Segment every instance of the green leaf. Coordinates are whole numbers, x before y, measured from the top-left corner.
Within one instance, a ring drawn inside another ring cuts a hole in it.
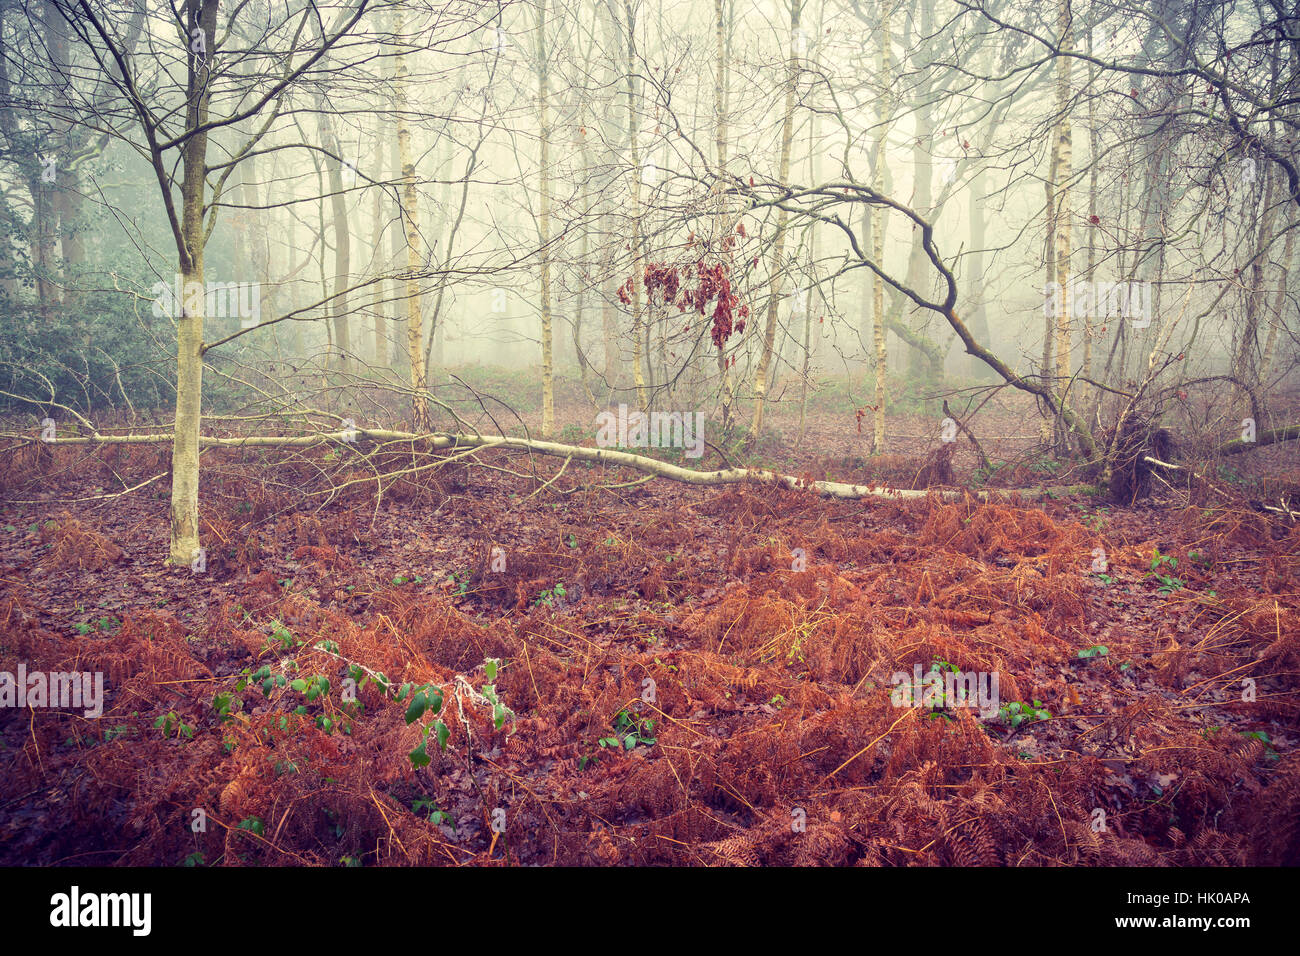
[[[424,713],[427,707],[427,698],[421,689],[412,699],[405,713],[405,722],[409,725],[421,717]]]
[[[420,744],[413,750],[409,753],[409,758],[415,768],[419,768],[427,766],[431,763],[431,758],[426,751],[426,742],[422,740]]]
[[[440,720],[435,723],[435,726],[439,749],[445,751],[446,747],[446,743],[449,737],[449,728]]]
[[[292,681],[290,685],[293,690],[300,692],[306,691],[307,683],[304,679],[299,678]]]

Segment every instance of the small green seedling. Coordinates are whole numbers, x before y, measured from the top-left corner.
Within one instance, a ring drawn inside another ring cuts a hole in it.
[[[177,738],[193,739],[194,727],[183,722],[173,710],[157,718],[154,724],[155,729],[160,729],[165,739],[173,736],[173,729]]]
[[[636,718],[624,710],[616,715],[612,723],[614,735],[598,739],[598,745],[603,748],[616,748],[630,750],[639,744],[650,746],[656,744],[657,738],[652,736],[654,721],[647,718]]]
[[[1014,729],[1018,727],[1023,723],[1032,723],[1048,719],[1052,716],[1047,710],[1042,708],[1041,701],[1034,699],[1031,704],[1020,702],[1012,702],[1002,705],[999,711],[999,716],[1002,722]]]
[[[301,646],[304,642],[296,638],[290,630],[282,623],[278,621],[272,621],[272,632],[264,649],[275,650],[278,643],[280,650],[289,650],[297,646]]]
[[[514,712],[507,707],[500,701],[495,685],[495,681],[501,665],[500,659],[488,658],[484,664],[485,674],[487,682],[481,686],[480,691],[493,707],[493,713],[494,727],[499,730],[503,725],[506,719],[515,717]]]
[[[451,815],[440,809],[435,802],[424,798],[418,798],[412,802],[412,812],[421,815],[435,824],[443,824],[448,826],[455,832],[456,824]]]
[[[231,711],[236,699],[232,693],[217,693],[213,699],[213,709],[220,723],[224,723],[230,721],[232,717]]]
[[[533,602],[534,607],[545,605],[549,607],[553,607],[558,603],[563,603],[567,593],[566,589],[562,583],[557,583],[553,588],[544,590],[539,595]]]
[[[1150,570],[1153,572],[1157,571],[1162,565],[1167,565],[1170,570],[1176,570],[1178,563],[1178,559],[1170,555],[1161,553],[1157,546],[1153,552],[1153,556],[1150,563]]]
[[[1180,579],[1169,575],[1155,574],[1149,575],[1154,577],[1159,584],[1158,592],[1167,594],[1184,587],[1184,582]]]

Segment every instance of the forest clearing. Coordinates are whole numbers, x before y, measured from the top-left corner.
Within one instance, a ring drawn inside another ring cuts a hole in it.
[[[1274,0],[503,0],[38,0],[0,3],[0,866],[41,868],[409,867],[1271,867],[1300,864],[1300,161],[1300,12]],[[76,926],[75,884],[50,923]]]
[[[5,722],[6,779],[19,796],[0,812],[11,862],[65,863],[69,857],[128,864],[875,864],[1280,864],[1297,854],[1296,710],[1298,525],[1280,522],[1242,493],[1166,494],[1130,509],[1093,494],[1025,495],[982,504],[969,490],[954,499],[828,501],[809,492],[743,484],[715,490],[640,479],[631,471],[482,452],[483,469],[451,465],[393,480],[380,499],[360,477],[362,449],[214,453],[206,468],[205,573],[164,565],[159,495],[135,494],[60,511],[58,500],[92,497],[110,480],[135,485],[166,464],[162,449],[111,446],[99,454],[32,445],[5,464],[9,496],[39,491],[50,501],[2,509],[3,647],[35,670],[104,672],[115,691],[102,717]],[[948,671],[998,673],[1001,705],[988,714],[957,706],[897,707],[891,675]],[[411,717],[404,686],[438,689],[442,720]],[[844,455],[806,462],[805,473],[850,479],[855,465]],[[76,826],[45,827],[55,792],[76,812]],[[925,462],[895,456],[889,479],[904,487]],[[181,824],[196,807],[207,811],[206,834]],[[833,450],[836,426],[808,444]],[[1053,479],[1030,465],[1006,477]]]

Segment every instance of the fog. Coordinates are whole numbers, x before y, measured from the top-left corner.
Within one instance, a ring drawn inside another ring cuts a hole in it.
[[[1295,356],[1295,114],[1281,93],[1296,83],[1295,51],[1274,32],[1266,5],[793,2],[247,3],[232,9],[118,0],[84,5],[50,2],[3,10],[3,296],[16,344],[39,352],[34,323],[72,324],[92,342],[115,339],[98,325],[157,320],[129,354],[103,349],[117,365],[173,356],[187,257],[204,289],[203,360],[216,369],[276,362],[357,372],[366,380],[408,380],[413,356],[432,384],[448,369],[479,363],[582,380],[595,402],[667,403],[684,387],[694,408],[755,400],[782,379],[817,384],[838,375],[863,385],[904,370],[934,386],[1000,377],[961,342],[954,320],[1018,376],[1057,389],[1076,378],[1112,388],[1138,382],[1163,356],[1182,355],[1179,382],[1214,373],[1266,391],[1290,374]],[[647,265],[675,269],[722,265],[746,330],[709,341],[716,301],[684,309],[644,285]],[[184,234],[185,204],[201,202],[201,253]]]

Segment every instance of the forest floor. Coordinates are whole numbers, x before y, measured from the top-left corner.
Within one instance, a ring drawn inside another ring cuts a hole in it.
[[[126,496],[100,497],[166,472],[168,447],[25,447],[0,464],[0,671],[103,671],[107,698],[99,718],[74,709],[0,709],[0,863],[181,865],[572,864],[1275,864],[1300,860],[1300,527],[1236,494],[1193,497],[1170,489],[1127,508],[1083,494],[981,504],[972,497],[838,501],[762,486],[693,487],[613,469],[571,465],[549,485],[562,462],[482,452],[484,467],[414,471],[378,496],[349,451],[204,453],[202,572],[167,567],[166,477]],[[870,461],[850,415],[813,417],[802,445],[771,437],[759,455],[820,477],[905,483],[934,441],[931,417],[890,419],[913,456]],[[991,482],[1015,487],[1067,481],[1047,460],[1026,458],[1025,408],[985,416],[979,438],[992,458],[1016,460]],[[989,712],[941,699],[901,700],[893,676],[956,673],[998,678]],[[1272,448],[1239,457],[1277,479],[1300,482],[1295,450]],[[951,487],[976,479],[964,441]],[[778,413],[773,433],[796,434],[797,415]]]

